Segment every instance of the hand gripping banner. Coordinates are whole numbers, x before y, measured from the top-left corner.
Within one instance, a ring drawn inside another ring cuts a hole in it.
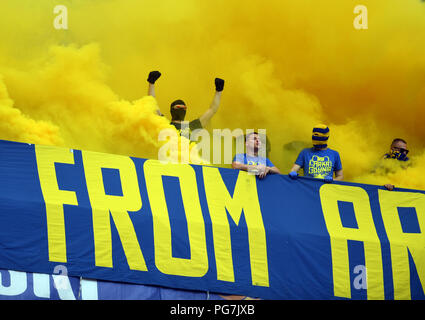
[[[0,269],[46,274],[53,274],[57,268],[64,268],[69,276],[108,281],[249,296],[264,299],[424,299],[425,269],[425,191],[401,189],[389,192],[380,186],[342,182],[325,183],[318,179],[300,178],[292,181],[285,175],[270,175],[261,180],[243,171],[187,164],[164,164],[156,160],[22,143],[0,141]]]

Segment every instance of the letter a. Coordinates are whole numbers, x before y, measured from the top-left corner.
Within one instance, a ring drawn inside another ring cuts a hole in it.
[[[357,265],[354,269],[354,273],[359,275],[355,277],[353,282],[354,286],[354,288],[358,290],[363,289],[367,289],[367,271],[365,266],[363,265]]]
[[[68,28],[68,14],[67,7],[63,5],[58,5],[54,7],[53,13],[57,15],[54,20],[53,24],[55,29],[59,30],[62,29],[67,30]]]
[[[353,22],[354,28],[358,30],[364,29],[368,29],[368,14],[367,7],[363,5],[357,5],[354,9],[354,13],[359,15],[357,16],[356,16]]]

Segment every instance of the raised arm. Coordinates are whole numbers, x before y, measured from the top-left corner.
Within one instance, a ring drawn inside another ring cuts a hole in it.
[[[149,84],[148,87],[148,95],[151,96],[155,97],[155,85],[154,85],[156,81],[161,75],[162,74],[158,71],[151,71],[149,74],[148,78],[147,80]],[[163,115],[158,108],[156,111],[158,115],[163,116]]]
[[[216,77],[215,82],[216,92],[215,92],[213,100],[208,110],[199,118],[202,125],[202,127],[204,127],[208,124],[210,120],[218,110],[220,104],[221,96],[222,91],[224,87],[224,80]]]

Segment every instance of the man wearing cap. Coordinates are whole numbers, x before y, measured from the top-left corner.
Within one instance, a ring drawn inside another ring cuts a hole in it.
[[[190,132],[196,129],[201,129],[207,125],[212,117],[218,110],[221,98],[221,94],[224,87],[224,80],[216,77],[215,82],[215,86],[216,90],[212,101],[208,110],[200,117],[196,119],[189,122],[184,121],[186,113],[187,107],[184,101],[179,99],[171,103],[170,109],[171,117],[172,115],[171,124],[179,131],[182,136],[189,138]],[[148,95],[155,97],[155,89],[154,85],[156,81],[162,74],[158,71],[150,71],[147,81],[149,82]],[[157,109],[157,113],[162,116],[162,113]]]
[[[301,151],[296,160],[289,174],[290,178],[295,179],[297,178],[299,169],[303,168],[304,176],[306,176],[321,179],[328,183],[332,182],[334,180],[343,180],[343,171],[340,156],[338,152],[329,148],[327,144],[329,137],[329,129],[326,125],[320,124],[314,127],[312,136],[313,148],[306,148]],[[334,176],[334,171],[335,173],[335,179]]]

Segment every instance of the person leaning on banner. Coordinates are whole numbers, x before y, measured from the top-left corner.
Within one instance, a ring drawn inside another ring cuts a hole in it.
[[[245,135],[245,139],[246,153],[240,154],[236,154],[232,162],[232,168],[246,171],[257,174],[260,179],[265,177],[268,173],[275,174],[273,173],[281,174],[278,168],[274,166],[272,162],[266,157],[261,157],[261,152],[259,156],[259,152],[263,146],[262,145],[261,140],[257,132],[252,132]]]
[[[389,152],[385,154],[383,158],[386,159],[391,159],[406,162],[410,160],[407,156],[409,152],[407,148],[407,142],[403,139],[399,138],[395,138],[391,143]],[[391,191],[393,190],[395,186],[391,184],[385,184],[384,186],[387,190]]]
[[[326,125],[320,124],[313,127],[312,137],[313,147],[303,149],[299,154],[289,174],[290,179],[296,179],[298,176],[298,172],[302,167],[305,176],[322,179],[329,184],[335,180],[343,180],[343,173],[341,160],[338,152],[329,148],[327,144],[329,137],[329,129]],[[335,179],[334,176],[334,171],[335,173]]]
[[[224,80],[216,77],[215,82],[215,90],[214,96],[209,108],[202,116],[189,122],[188,123],[184,121],[186,115],[187,107],[184,101],[179,99],[171,103],[170,109],[171,117],[172,115],[171,123],[183,136],[188,137],[191,131],[204,128],[209,122],[214,115],[218,110],[220,104],[221,96],[224,86]],[[151,71],[149,75],[147,80],[149,84],[148,89],[148,95],[155,97],[155,83],[162,74],[158,71]],[[164,116],[159,109],[157,111],[158,115]],[[185,131],[189,130],[189,132]]]

